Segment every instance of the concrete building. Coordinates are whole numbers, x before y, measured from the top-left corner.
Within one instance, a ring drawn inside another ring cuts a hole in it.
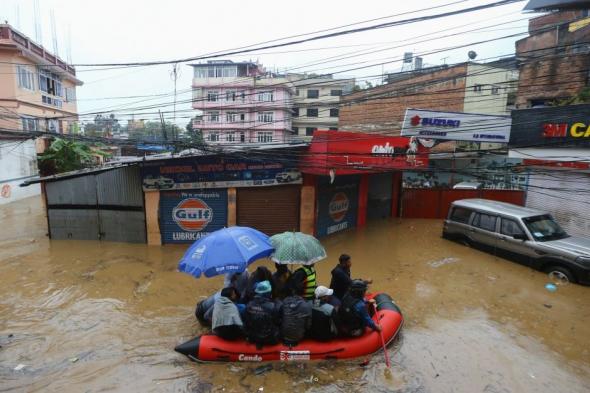
[[[295,89],[292,125],[294,135],[302,137],[311,137],[316,129],[327,130],[338,130],[339,109],[340,97],[343,95],[348,94],[353,91],[355,79],[334,79],[332,75],[321,75],[316,77],[311,75],[301,74],[288,74],[287,77],[292,82]]]
[[[520,73],[516,103],[516,108],[521,109],[550,106],[561,101],[567,101],[588,86],[588,70],[590,66],[590,46],[588,42],[590,38],[590,18],[588,18],[589,10],[575,10],[577,11],[554,12],[530,19],[529,24],[529,36],[516,42],[516,55],[520,63],[519,69]]]
[[[440,66],[421,69],[389,76],[387,84],[353,93],[342,97],[339,124],[340,130],[355,130],[365,132],[387,133],[389,135],[399,135],[405,112],[408,107],[441,111],[477,113],[495,115],[508,115],[512,105],[511,98],[516,88],[518,73],[505,62],[481,64],[472,62],[468,62],[449,66]]]
[[[76,77],[75,69],[31,40],[8,24],[0,24],[0,204],[39,194],[40,186],[21,188],[17,185],[25,180],[38,176],[37,160],[36,155],[43,150],[46,144],[42,138],[34,140],[22,135],[26,131],[38,131],[56,133],[67,133],[77,130],[76,87],[83,83]]]
[[[292,96],[294,92],[292,85],[285,77],[266,72],[260,64],[249,62],[233,62],[228,60],[216,61],[192,65],[194,71],[193,84],[193,108],[203,112],[202,120],[193,120],[193,127],[202,130],[204,140],[211,144],[232,144],[284,142],[289,140],[292,134],[291,121]]]

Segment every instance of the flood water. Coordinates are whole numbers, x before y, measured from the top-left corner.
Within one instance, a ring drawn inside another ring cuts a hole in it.
[[[399,339],[388,349],[393,362],[391,370],[385,369],[383,354],[375,355],[367,367],[360,367],[362,360],[332,363],[274,364],[272,370],[257,376],[255,364],[195,364],[173,350],[174,346],[202,332],[193,315],[195,303],[220,287],[222,278],[198,279],[176,272],[176,265],[186,246],[154,246],[84,241],[49,241],[46,237],[46,223],[39,199],[34,198],[0,207],[0,391],[47,392],[280,392],[284,391],[335,392],[363,391],[376,392],[479,392],[493,393],[522,392],[590,392],[590,288],[574,285],[560,286],[554,294],[545,289],[546,275],[439,238],[442,222],[434,220],[394,220],[369,223],[368,229],[344,232],[323,240],[329,258],[317,264],[319,281],[326,285],[340,252],[353,255],[353,276],[375,279],[371,289],[390,293],[405,314],[405,326]]]

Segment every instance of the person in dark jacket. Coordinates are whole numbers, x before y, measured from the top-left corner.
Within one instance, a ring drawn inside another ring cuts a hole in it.
[[[283,299],[288,296],[287,283],[291,276],[291,272],[287,265],[275,263],[276,271],[272,276],[273,298],[278,299]]]
[[[265,345],[270,345],[278,343],[279,339],[279,327],[281,318],[280,311],[281,304],[279,301],[273,302],[271,298],[272,287],[269,281],[265,280],[256,285],[254,298],[247,304],[243,319],[245,324],[246,335],[249,341],[255,343],[258,349]]]
[[[341,300],[342,300],[344,296],[350,287],[352,282],[350,268],[351,270],[352,260],[350,256],[346,254],[342,254],[339,258],[339,262],[337,266],[331,271],[332,279],[331,277],[330,288],[334,290],[334,296]],[[367,284],[371,284],[373,280],[369,279],[367,280],[362,280]]]
[[[284,299],[281,309],[281,334],[284,344],[290,346],[296,346],[300,340],[304,338],[307,331],[311,327],[312,305],[296,293],[292,292],[289,296]]]
[[[338,333],[336,322],[337,316],[337,309],[330,303],[330,299],[333,294],[333,290],[325,287],[326,286],[317,286],[315,293],[316,298],[314,301],[312,311],[312,324],[308,336],[313,339],[321,341],[328,341],[336,337]]]
[[[343,298],[341,307],[338,312],[339,326],[340,333],[346,336],[355,337],[363,335],[366,327],[368,327],[375,331],[381,331],[380,327],[374,323],[367,310],[367,302],[363,299],[367,289],[367,284],[362,280],[353,280],[349,290]]]
[[[269,269],[264,266],[259,266],[250,276],[243,300],[243,303],[247,303],[254,298],[256,294],[255,289],[258,283],[265,281],[267,281],[272,284],[272,274]]]
[[[225,287],[221,292],[219,297],[215,302],[212,315],[212,331],[218,336],[228,340],[234,340],[243,336],[243,324],[241,316],[245,310],[245,305],[236,303],[239,299],[239,294],[235,287]]]

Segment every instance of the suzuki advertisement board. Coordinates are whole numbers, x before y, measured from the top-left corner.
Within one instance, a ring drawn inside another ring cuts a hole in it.
[[[429,139],[462,141],[477,142],[508,143],[510,138],[511,122],[510,116],[489,115],[455,112],[444,112],[414,109],[407,109],[404,119],[401,132],[401,136]]]
[[[163,191],[160,196],[160,223],[163,243],[191,243],[207,235],[216,230],[221,229],[227,226],[227,209],[228,201],[226,189],[214,189],[210,190]]]
[[[170,190],[239,187],[246,187],[265,186],[302,183],[302,176],[298,169],[286,166],[279,162],[265,161],[261,162],[249,160],[227,159],[216,157],[199,157],[173,160],[148,162],[142,163],[142,175],[143,189],[147,191],[155,189]]]
[[[318,238],[324,236],[347,229],[355,227],[357,220],[358,196],[358,182],[352,183],[346,184],[320,187],[318,197],[318,209],[316,230]]]

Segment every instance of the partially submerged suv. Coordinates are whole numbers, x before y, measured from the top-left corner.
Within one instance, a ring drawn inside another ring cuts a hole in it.
[[[557,224],[549,213],[506,203],[483,199],[465,199],[452,202],[443,230],[443,238],[456,240],[464,244],[482,249],[550,274],[554,278],[561,281],[577,282],[581,284],[590,285],[590,239],[570,236]]]

